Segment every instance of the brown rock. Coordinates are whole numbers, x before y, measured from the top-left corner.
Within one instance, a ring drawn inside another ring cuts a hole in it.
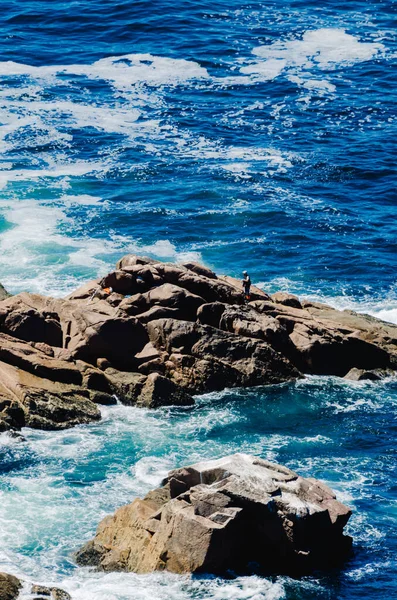
[[[95,363],[98,358],[107,358],[114,365],[133,367],[133,356],[142,349],[148,341],[147,333],[143,325],[135,318],[116,316],[111,317],[102,313],[77,308],[73,313],[74,318],[70,332],[70,338],[66,347],[75,359],[80,359],[90,362]]]
[[[58,314],[54,311],[51,311],[51,306],[47,299],[38,295],[29,295],[25,293],[13,296],[2,302],[0,310],[0,330],[19,339],[32,342],[43,342],[51,346],[57,346],[62,347],[63,336]]]
[[[24,293],[0,301],[0,372],[4,374],[0,386],[0,430],[9,430],[27,425],[44,428],[60,428],[99,419],[97,404],[110,404],[118,399],[128,404],[158,405],[162,402],[169,404],[174,394],[177,399],[181,387],[188,395],[231,387],[259,385],[294,380],[302,372],[346,376],[352,378],[377,377],[380,371],[388,373],[397,370],[397,327],[350,311],[337,311],[325,305],[300,300],[288,294],[278,293],[271,298],[261,290],[252,287],[252,302],[243,305],[241,281],[227,277],[218,277],[206,267],[193,263],[179,266],[129,254],[118,262],[117,269],[102,280],[91,281],[64,300]],[[103,286],[114,287],[116,291],[109,294]],[[359,375],[350,369],[362,370]]]
[[[243,297],[242,280],[238,279],[228,276],[221,276],[217,278],[234,288],[240,299],[240,301],[235,303],[243,303]],[[269,295],[255,285],[252,285],[250,291],[250,296],[252,301],[258,300],[267,301],[272,301]]]
[[[18,598],[20,589],[22,588],[22,584],[20,580],[13,576],[5,573],[0,573],[0,600],[15,600]]]
[[[175,367],[167,371],[173,380],[193,394],[223,389],[227,387],[262,385],[290,380],[300,377],[300,373],[283,357],[264,342],[222,331],[209,326],[170,319],[159,319],[148,324],[148,334],[153,345],[160,350],[165,350],[171,355],[170,360]]]
[[[53,381],[43,378],[0,361],[0,396],[11,401],[10,406],[3,409],[12,420],[12,424],[17,428],[25,425],[41,429],[61,429],[82,423],[87,423],[100,419],[100,414],[96,406],[89,398],[89,393],[83,389],[72,385]]]
[[[38,585],[33,585],[31,589],[31,594],[37,594],[41,597],[47,597],[53,600],[71,600],[71,597],[68,593],[61,589],[53,587],[49,587]]]
[[[198,308],[205,302],[202,298],[189,292],[182,288],[172,284],[166,283],[154,288],[148,292],[137,294],[125,300],[120,304],[120,308],[129,315],[141,315],[140,320],[144,320],[148,321],[149,319],[143,319],[142,312],[146,317],[151,308],[153,315],[153,308],[162,307],[171,309],[173,317],[184,320],[195,320]]]
[[[149,408],[156,408],[162,406],[169,406],[173,405],[182,406],[187,406],[195,404],[193,398],[181,387],[169,379],[157,373],[149,374],[143,387],[138,397],[137,404]]]
[[[302,309],[301,303],[298,297],[292,294],[284,292],[277,292],[271,296],[272,300],[276,303],[295,308]]]
[[[207,303],[200,306],[197,312],[197,319],[199,323],[205,325],[209,325],[216,328],[220,328],[220,321],[222,316],[228,305],[223,303],[217,302]]]
[[[186,262],[188,263],[183,263],[183,265],[182,266],[191,271],[201,276],[203,276],[212,279],[217,279],[217,275],[211,270],[208,268],[198,263],[192,262]]]
[[[100,280],[99,279],[95,280],[91,280],[67,296],[66,300],[74,301],[75,300],[88,300],[94,296],[98,299],[105,295],[103,293],[100,286]]]
[[[116,268],[120,270],[129,267],[139,265],[139,266],[152,264],[156,264],[157,260],[147,257],[143,257],[131,254],[130,254],[121,258],[117,263]]]
[[[121,403],[127,405],[134,405],[136,404],[143,387],[146,381],[146,376],[142,374],[126,372],[111,368],[105,370],[105,374],[111,386],[112,392]]]
[[[113,516],[107,517],[99,524],[95,538],[80,550],[76,557],[79,564],[97,566],[104,571],[123,570],[143,573],[165,569],[178,573],[223,573],[229,570],[250,572],[250,563],[257,563],[264,571],[295,574],[307,572],[316,567],[330,568],[347,557],[352,539],[343,535],[343,528],[351,514],[350,509],[337,501],[332,490],[317,480],[303,478],[287,468],[245,454],[237,454],[222,459],[200,463],[170,472],[163,488],[117,510]]]
[[[367,371],[363,369],[352,368],[344,377],[344,379],[355,381],[371,380],[372,381],[379,381],[385,378],[393,375],[393,371],[389,370],[384,370],[380,369],[370,370]]]

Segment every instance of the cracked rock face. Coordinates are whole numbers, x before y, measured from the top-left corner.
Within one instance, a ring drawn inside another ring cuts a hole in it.
[[[122,507],[99,524],[96,536],[76,554],[78,564],[94,566],[106,571],[122,570],[144,573],[165,569],[177,573],[223,573],[227,571],[250,572],[255,564],[258,571],[296,574],[308,572],[312,569],[335,565],[347,556],[351,547],[351,538],[342,533],[351,513],[350,509],[336,500],[335,495],[326,485],[314,479],[301,477],[287,468],[246,454],[236,454],[221,459],[199,463],[170,472],[162,487],[151,492],[144,498]]]
[[[397,369],[397,327],[365,315],[335,310],[325,305],[302,301],[292,295],[278,292],[271,297],[256,287],[251,288],[251,303],[244,305],[241,281],[217,275],[206,267],[193,263],[176,265],[128,254],[118,262],[116,269],[102,279],[89,282],[62,300],[25,292],[11,297],[0,289],[0,432],[25,426],[46,429],[60,429],[101,419],[97,404],[110,404],[119,400],[126,404],[155,408],[161,406],[194,404],[193,395],[235,387],[248,387],[292,381],[307,373],[356,377],[354,369],[386,376]]]

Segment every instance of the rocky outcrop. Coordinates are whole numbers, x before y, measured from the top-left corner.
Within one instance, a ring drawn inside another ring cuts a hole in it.
[[[149,258],[127,255],[118,262],[116,269],[101,280],[90,281],[63,300],[26,293],[5,297],[0,303],[0,431],[26,426],[56,429],[97,420],[101,416],[97,405],[119,401],[149,407],[175,404],[184,405],[193,404],[193,394],[218,390],[228,387],[265,385],[293,380],[307,373],[346,376],[351,369],[391,372],[397,368],[397,327],[367,316],[347,311],[340,312],[325,305],[301,300],[289,294],[279,292],[271,297],[253,286],[250,304],[244,304],[240,281],[226,276],[218,276],[208,268],[195,263],[177,265],[159,262]]]
[[[62,589],[54,587],[48,587],[40,585],[31,585],[27,584],[24,586],[22,581],[11,575],[4,573],[0,573],[0,600],[17,600],[20,596],[23,586],[23,598],[35,600],[71,600],[71,596]]]
[[[304,479],[289,469],[249,455],[237,454],[217,460],[199,463],[170,472],[162,487],[151,492],[147,496],[117,510],[113,516],[106,517],[99,525],[95,538],[84,546],[75,556],[79,565],[94,566],[106,571],[121,570],[143,573],[164,569],[177,573],[223,573],[229,570],[247,573],[255,563],[260,571],[297,574],[307,572],[314,568],[330,567],[345,559],[351,549],[351,539],[342,532],[351,514],[350,509],[336,500],[335,495],[326,485],[314,479]]]
[[[15,600],[18,598],[20,589],[22,588],[22,584],[19,579],[11,575],[4,573],[0,573],[0,600]]]

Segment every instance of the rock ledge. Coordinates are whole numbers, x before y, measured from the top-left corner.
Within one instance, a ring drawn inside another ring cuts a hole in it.
[[[64,299],[55,299],[36,294],[22,293],[11,297],[5,292],[0,293],[0,432],[27,426],[42,429],[59,429],[100,420],[99,404],[122,403],[153,408],[165,405],[188,406],[194,404],[193,395],[235,387],[247,387],[293,381],[306,373],[355,377],[377,379],[376,373],[389,374],[397,369],[397,327],[365,315],[335,310],[325,305],[301,300],[289,294],[277,293],[271,297],[254,286],[251,291],[251,302],[244,304],[241,282],[230,277],[217,275],[206,267],[192,263],[177,265],[159,262],[149,258],[127,255],[118,262],[116,269],[100,280],[91,281]],[[375,374],[359,375],[353,369]]]

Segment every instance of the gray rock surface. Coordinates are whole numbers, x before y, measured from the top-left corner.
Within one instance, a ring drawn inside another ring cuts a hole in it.
[[[249,572],[254,562],[260,571],[295,574],[308,572],[313,568],[333,566],[348,556],[352,540],[342,532],[351,514],[350,509],[336,500],[334,493],[320,481],[301,477],[289,469],[249,455],[237,454],[217,460],[206,461],[171,471],[161,488],[152,491],[142,500],[137,498],[132,504],[122,507],[99,524],[95,538],[77,552],[77,564],[95,566],[105,571],[122,570],[144,573],[164,569],[177,573],[223,573],[230,569],[240,572]]]

